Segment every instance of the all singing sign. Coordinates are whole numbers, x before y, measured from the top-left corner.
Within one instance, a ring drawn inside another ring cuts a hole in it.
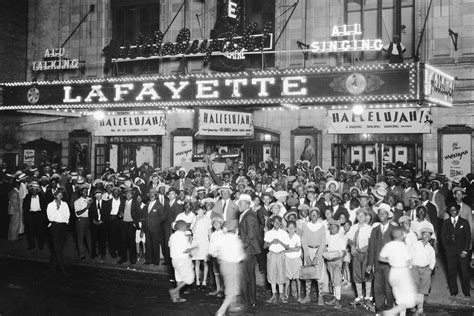
[[[197,138],[202,137],[217,137],[217,138],[230,136],[235,137],[252,138],[254,135],[254,119],[252,113],[246,112],[225,111],[209,109],[199,109],[197,116],[198,126],[196,136]]]
[[[138,115],[132,114],[106,115],[104,119],[98,121],[95,130],[95,136],[121,136],[144,135],[166,135],[166,128],[167,124],[166,115],[163,111],[159,113]]]
[[[409,133],[430,133],[430,111],[426,108],[399,108],[395,109],[365,109],[361,115],[354,114],[351,109],[343,110],[328,110],[327,123],[327,132],[330,134],[348,134],[371,133],[388,133],[392,134]]]

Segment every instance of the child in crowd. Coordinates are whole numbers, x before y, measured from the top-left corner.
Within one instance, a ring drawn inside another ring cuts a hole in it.
[[[186,222],[182,220],[178,220],[174,227],[176,230],[169,238],[170,255],[175,274],[176,288],[169,290],[172,302],[177,303],[185,302],[186,300],[180,297],[180,291],[186,284],[189,285],[194,282],[194,275],[192,262],[189,254],[192,249],[190,244],[188,235],[186,233],[188,229],[188,226]]]
[[[301,283],[299,277],[300,273],[300,269],[302,265],[301,253],[301,240],[300,236],[296,232],[296,225],[295,221],[288,221],[287,225],[287,229],[289,236],[289,241],[288,248],[285,252],[285,276],[286,274],[285,298],[289,299],[290,289],[292,282],[296,282],[296,289],[297,299],[300,303],[302,299],[301,294]]]
[[[214,229],[210,236],[209,248],[209,252],[211,256],[211,260],[214,276],[215,278],[216,290],[208,294],[211,296],[224,297],[222,286],[221,277],[218,260],[218,252],[219,244],[224,234],[223,230],[221,228],[224,222],[223,218],[221,216],[217,216],[212,219],[212,226]]]
[[[342,271],[343,277],[343,281],[342,285],[347,289],[350,287],[352,282],[351,279],[350,265],[351,261],[351,254],[350,250],[351,248],[348,241],[346,249],[346,253],[343,259]],[[352,225],[352,221],[348,220],[344,223],[343,228],[343,232],[347,239],[348,239],[348,232],[349,232]]]
[[[346,253],[347,242],[347,238],[344,234],[340,234],[340,222],[332,219],[329,222],[330,230],[330,234],[327,240],[327,247],[323,255],[327,262],[327,268],[333,287],[333,299],[325,304],[332,305],[338,309],[342,308],[341,301],[341,292],[342,270],[343,259]]]
[[[267,260],[267,278],[272,290],[272,297],[266,302],[271,303],[277,303],[279,300],[277,294],[280,293],[280,301],[285,304],[287,301],[284,295],[284,284],[286,283],[285,270],[284,263],[285,265],[285,256],[284,252],[289,249],[289,237],[287,232],[281,228],[282,224],[282,218],[278,215],[273,215],[272,220],[272,229],[266,232],[264,238],[264,248],[268,249]],[[277,285],[279,291],[277,292]]]
[[[226,223],[223,229],[223,233],[216,246],[215,253],[220,262],[219,267],[223,277],[225,292],[225,298],[222,304],[216,314],[218,316],[225,315],[226,312],[230,305],[236,303],[237,297],[240,293],[241,276],[240,262],[246,257],[243,248],[243,244],[236,232],[236,227],[233,226]]]
[[[297,233],[300,237],[302,234],[303,228],[305,224],[309,221],[308,216],[309,206],[305,204],[302,204],[298,206],[299,216],[298,220],[296,222],[297,229],[296,230]]]
[[[417,293],[410,269],[411,260],[410,253],[407,246],[404,241],[403,231],[399,226],[392,229],[392,236],[393,240],[387,243],[381,250],[379,256],[379,261],[386,262],[390,265],[389,281],[396,304],[393,308],[384,312],[387,315],[397,315],[399,314],[403,316],[406,314],[406,309],[416,306],[417,300]]]
[[[428,227],[425,227],[420,230],[421,240],[417,241],[411,248],[412,271],[415,284],[417,288],[417,312],[419,315],[423,313],[423,309],[424,295],[428,295],[431,285],[431,276],[436,262],[436,258],[434,249],[430,243],[434,230]]]
[[[365,284],[366,295],[364,299],[371,300],[371,289],[373,276],[366,274],[368,244],[372,229],[372,226],[368,224],[368,211],[364,208],[360,208],[357,212],[357,224],[352,226],[347,234],[350,246],[351,246],[353,279],[356,287],[356,299],[350,304],[354,306],[359,306],[364,303],[363,284]]]
[[[411,230],[411,218],[405,215],[400,217],[398,221],[403,232],[404,240],[408,247],[410,249],[418,239],[416,234]]]
[[[193,239],[192,244],[195,248],[192,253],[192,259],[195,263],[196,285],[200,289],[207,289],[207,284],[208,270],[207,257],[209,253],[209,241],[211,226],[211,221],[210,217],[205,216],[205,211],[203,207],[198,207],[196,217],[194,224],[191,228],[193,235]],[[201,286],[200,273],[201,264],[203,264],[203,275],[202,284]]]

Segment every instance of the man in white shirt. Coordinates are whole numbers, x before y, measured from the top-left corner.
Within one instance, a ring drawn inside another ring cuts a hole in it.
[[[74,210],[77,218],[76,221],[76,226],[77,240],[80,259],[82,260],[86,259],[86,251],[84,240],[86,241],[87,249],[91,249],[91,244],[90,223],[88,214],[92,199],[88,198],[89,184],[84,184],[79,187],[80,196],[74,203]]]
[[[68,205],[66,202],[62,201],[64,193],[64,189],[57,189],[54,194],[54,200],[47,205],[47,216],[51,224],[50,230],[52,238],[51,257],[50,263],[52,267],[57,269],[62,272],[64,272],[64,266],[63,251],[68,230],[68,224],[70,217],[70,213]]]
[[[434,230],[430,228],[423,228],[421,231],[421,239],[414,244],[410,250],[410,256],[411,254],[413,276],[418,292],[417,314],[421,315],[423,312],[423,308],[424,296],[429,294],[431,286],[431,278],[432,272],[435,267],[436,259],[434,248],[430,244],[431,236],[434,235]]]

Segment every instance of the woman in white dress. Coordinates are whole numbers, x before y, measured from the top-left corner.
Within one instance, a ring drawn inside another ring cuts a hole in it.
[[[207,285],[208,268],[207,259],[209,252],[209,243],[211,231],[211,225],[212,225],[210,217],[206,216],[204,208],[198,206],[196,217],[194,224],[191,228],[192,229],[193,237],[192,246],[196,248],[192,252],[192,259],[195,263],[196,285],[199,288],[206,289]],[[201,262],[204,266],[203,271],[202,286],[201,283],[200,276],[200,272]]]

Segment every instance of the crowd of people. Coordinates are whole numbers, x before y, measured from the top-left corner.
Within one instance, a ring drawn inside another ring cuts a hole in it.
[[[341,309],[341,289],[353,287],[357,295],[351,306],[379,312],[399,313],[409,308],[422,312],[424,297],[429,294],[431,278],[438,259],[446,266],[448,287],[451,296],[458,296],[458,274],[461,280],[463,297],[470,298],[470,277],[472,213],[471,209],[474,203],[474,174],[469,174],[458,183],[454,183],[441,173],[419,172],[410,164],[387,164],[382,174],[377,174],[370,164],[358,163],[325,170],[306,161],[298,161],[294,167],[262,162],[257,166],[247,166],[241,161],[228,160],[223,171],[217,174],[210,160],[205,166],[187,170],[182,167],[162,169],[145,164],[138,168],[132,161],[125,170],[116,173],[108,164],[99,178],[95,179],[82,168],[75,170],[48,164],[41,167],[18,171],[10,176],[9,211],[10,217],[9,240],[14,241],[25,230],[29,249],[50,246],[52,267],[65,271],[63,253],[67,234],[74,236],[79,258],[104,261],[108,253],[117,263],[166,265],[176,287],[169,291],[172,301],[178,303],[186,300],[181,296],[188,286],[210,290],[209,295],[225,298],[217,314],[222,315],[229,309],[237,310],[256,306],[256,269],[264,275],[271,291],[268,303],[283,304],[292,299],[304,304],[311,302],[316,291],[317,305],[330,305]]]

